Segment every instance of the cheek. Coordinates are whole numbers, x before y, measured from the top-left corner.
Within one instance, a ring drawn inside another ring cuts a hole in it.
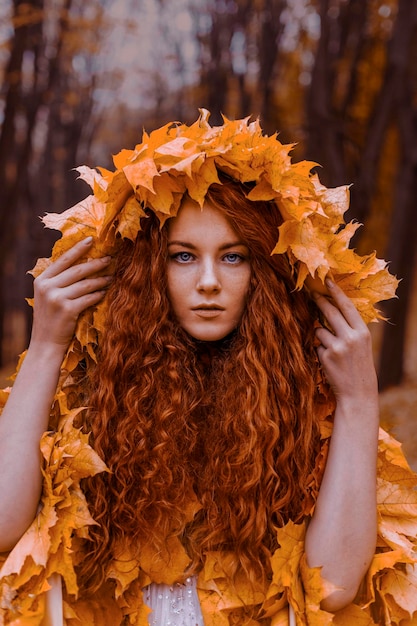
[[[174,312],[177,313],[181,308],[181,306],[184,302],[188,289],[187,282],[183,272],[180,276],[175,270],[175,268],[170,268],[172,269],[168,269],[167,276],[167,291],[168,299]]]
[[[239,280],[235,281],[235,294],[236,304],[239,303],[239,307],[243,313],[247,300],[249,294],[251,281],[251,272],[249,269],[247,272],[243,273]]]
[[[175,295],[177,291],[176,285],[175,276],[172,271],[171,272],[168,268],[167,275],[167,296],[172,308],[175,309]]]

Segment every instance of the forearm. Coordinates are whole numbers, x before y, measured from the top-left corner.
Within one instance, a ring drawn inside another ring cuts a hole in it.
[[[14,384],[9,398],[0,418],[0,500],[2,504],[0,515],[0,552],[11,549],[33,520],[39,501],[41,490],[41,463],[39,445],[40,437],[46,429],[63,356],[63,351],[54,346],[40,345],[30,347]]]
[[[2,505],[0,512],[0,552],[11,548],[34,519],[41,492],[41,474],[39,440],[46,428],[63,358],[74,332],[79,314],[90,307],[97,305],[102,299],[111,279],[111,275],[102,275],[111,261],[110,257],[91,259],[87,262],[80,262],[88,255],[93,239],[88,237],[63,254],[37,277],[34,284],[34,319],[31,343],[25,359],[14,384],[12,392],[0,418],[0,501]]]
[[[306,535],[306,551],[307,561],[310,567],[322,567],[322,574],[325,579],[340,588],[328,597],[323,604],[323,608],[333,611],[338,610],[353,600],[361,580],[366,573],[375,550],[376,534],[376,465],[378,430],[378,414],[377,399],[373,397],[358,402],[339,403],[336,411],[334,428],[326,467],[315,511]]]

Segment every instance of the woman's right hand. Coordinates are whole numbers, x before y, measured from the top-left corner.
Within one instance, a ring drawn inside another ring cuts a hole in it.
[[[109,276],[97,276],[108,272],[109,257],[80,262],[90,249],[92,242],[91,237],[76,244],[48,267],[34,282],[34,317],[31,342],[0,418],[0,500],[2,504],[0,512],[0,552],[11,550],[35,517],[41,492],[42,480],[39,446],[39,440],[46,429],[64,355],[73,335],[78,317],[83,310],[100,302],[111,279]]]
[[[73,335],[78,317],[82,311],[91,306],[98,304],[103,297],[112,277],[107,275],[96,275],[108,266],[112,257],[104,257],[77,263],[87,253],[92,243],[92,238],[88,238],[75,245],[55,261],[40,275],[34,280],[34,313],[31,342],[31,346],[42,346],[49,345],[64,353]]]

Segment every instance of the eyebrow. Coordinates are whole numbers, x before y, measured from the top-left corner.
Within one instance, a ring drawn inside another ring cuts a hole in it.
[[[175,240],[173,241],[168,242],[168,247],[171,246],[176,245],[182,247],[183,247],[194,250],[198,247],[191,243]],[[222,245],[219,249],[222,250],[228,249],[233,247],[237,247],[241,246],[246,247],[248,246],[244,243],[240,241],[236,241],[234,242],[226,243]]]

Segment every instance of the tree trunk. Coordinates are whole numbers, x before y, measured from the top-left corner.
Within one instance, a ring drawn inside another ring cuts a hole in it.
[[[260,16],[261,20],[260,36],[258,45],[260,69],[259,76],[259,89],[261,96],[261,104],[260,109],[263,128],[267,131],[273,132],[277,129],[274,128],[275,116],[273,100],[274,87],[273,83],[274,71],[278,56],[280,40],[284,28],[281,19],[281,14],[285,7],[286,3],[282,0],[265,0]]]
[[[391,40],[388,46],[387,65],[383,85],[378,96],[367,134],[356,180],[352,192],[352,216],[363,223],[368,216],[377,178],[379,159],[387,130],[395,115],[395,110],[407,79],[407,72],[413,35],[415,27],[413,15],[415,14],[416,6],[415,0],[399,0],[398,11]]]
[[[312,77],[307,99],[307,122],[308,138],[306,152],[307,158],[318,162],[324,168],[321,174],[324,183],[331,187],[346,183],[346,172],[343,149],[343,121],[334,109],[333,104],[333,89],[335,77],[335,66],[340,43],[333,32],[336,26],[335,20],[329,13],[330,4],[328,0],[320,0],[321,35],[318,45]]]
[[[381,389],[401,383],[404,375],[404,355],[406,336],[407,314],[410,308],[411,292],[417,257],[417,207],[416,203],[417,181],[417,107],[413,105],[413,60],[407,49],[408,67],[403,60],[404,69],[401,75],[402,80],[398,83],[395,99],[402,151],[402,160],[399,165],[399,172],[387,254],[392,272],[402,279],[398,289],[398,300],[389,301],[384,307],[384,312],[391,322],[384,330],[379,367],[379,377]],[[417,33],[417,8],[416,3],[400,0],[398,20],[400,28],[405,28],[405,21],[409,22],[406,33],[402,29],[403,36],[408,36],[407,46],[410,46]],[[392,56],[400,62],[403,58],[404,50],[399,44],[398,49],[392,51]]]
[[[27,167],[31,153],[31,140],[30,136],[35,123],[36,113],[35,101],[31,101],[31,113],[26,118],[25,136],[18,139],[16,124],[17,116],[25,113],[22,89],[22,68],[24,53],[30,50],[35,50],[39,42],[40,24],[40,18],[43,0],[34,0],[30,2],[23,0],[14,0],[14,16],[16,18],[32,10],[34,22],[26,24],[16,28],[5,80],[7,87],[4,118],[0,138],[0,189],[2,189],[2,203],[0,207],[0,345],[0,365],[3,365],[3,352],[6,299],[10,295],[5,293],[5,275],[4,271],[6,259],[15,239],[15,234],[19,196],[22,190],[27,184]]]

